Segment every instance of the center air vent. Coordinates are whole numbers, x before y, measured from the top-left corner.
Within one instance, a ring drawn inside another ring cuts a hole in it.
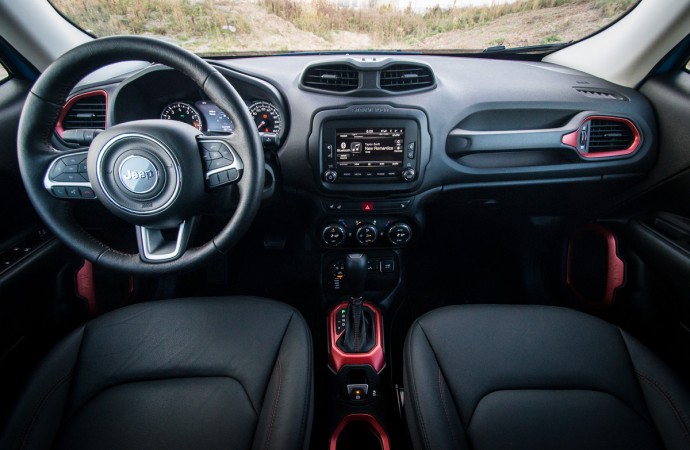
[[[103,91],[95,91],[77,95],[70,99],[65,105],[60,119],[56,128],[61,135],[63,130],[81,129],[105,129],[106,125],[106,93]]]
[[[380,87],[385,90],[397,92],[417,90],[432,87],[435,82],[433,73],[429,67],[420,65],[408,64],[394,64],[382,70],[380,74]]]
[[[346,92],[356,89],[359,85],[359,71],[348,65],[342,64],[328,65],[314,66],[307,69],[302,78],[302,82],[303,86],[315,89],[336,92]]]
[[[563,143],[575,147],[584,158],[594,158],[624,156],[633,153],[637,148],[641,140],[640,132],[633,122],[625,118],[602,116],[593,116],[587,118],[580,126],[578,130],[563,137]]]

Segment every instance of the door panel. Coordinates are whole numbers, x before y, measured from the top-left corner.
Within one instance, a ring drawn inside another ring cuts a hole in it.
[[[4,381],[0,393],[0,419],[6,414],[13,399],[37,360],[65,331],[74,326],[75,320],[79,315],[80,302],[74,294],[74,272],[80,263],[79,259],[60,244],[45,228],[34,211],[26,195],[19,171],[16,154],[17,127],[23,105],[31,83],[20,79],[12,78],[0,84],[0,372]]]

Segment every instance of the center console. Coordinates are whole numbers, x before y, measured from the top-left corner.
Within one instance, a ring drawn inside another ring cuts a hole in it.
[[[320,189],[317,215],[312,236],[321,246],[322,317],[326,320],[329,377],[328,381],[330,437],[330,449],[359,447],[389,449],[391,445],[387,430],[399,423],[397,393],[391,382],[386,330],[397,306],[396,299],[402,284],[406,250],[422,232],[422,218],[414,194],[421,187],[430,155],[430,138],[426,116],[421,110],[383,105],[355,105],[342,109],[320,111],[315,115],[308,148],[309,160]]]

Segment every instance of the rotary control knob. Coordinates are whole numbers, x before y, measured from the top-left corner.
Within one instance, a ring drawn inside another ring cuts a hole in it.
[[[389,228],[387,234],[389,240],[393,245],[400,246],[407,244],[411,239],[412,235],[412,231],[410,226],[404,223],[396,223]]]
[[[337,172],[334,170],[329,170],[331,169],[327,170],[323,173],[323,179],[327,182],[332,183],[336,181],[338,176]]]
[[[358,242],[363,245],[368,246],[373,244],[376,240],[378,236],[378,230],[374,225],[370,224],[364,224],[359,227],[356,231],[355,236]]]
[[[416,171],[412,168],[407,168],[402,171],[401,175],[404,181],[412,181],[415,179],[416,175]]]
[[[323,229],[322,234],[322,239],[325,244],[329,246],[339,246],[345,241],[346,237],[346,232],[343,226],[336,224],[329,224]]]

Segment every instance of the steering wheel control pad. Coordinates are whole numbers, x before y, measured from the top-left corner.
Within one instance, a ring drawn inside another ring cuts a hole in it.
[[[199,138],[199,147],[206,172],[206,186],[210,189],[214,189],[227,184],[233,183],[240,179],[243,171],[243,164],[241,159],[234,150],[231,145],[217,138]]]
[[[108,209],[121,218],[135,224],[160,227],[175,227],[187,218],[203,212],[205,190],[202,167],[198,154],[196,137],[199,131],[186,124],[160,120],[128,122],[122,126],[114,126],[99,134],[92,143],[88,154],[87,167],[94,191]]]
[[[89,181],[86,165],[87,152],[77,152],[57,158],[56,158],[48,168],[44,181],[44,186],[54,197],[72,199],[95,199],[96,197]]]

